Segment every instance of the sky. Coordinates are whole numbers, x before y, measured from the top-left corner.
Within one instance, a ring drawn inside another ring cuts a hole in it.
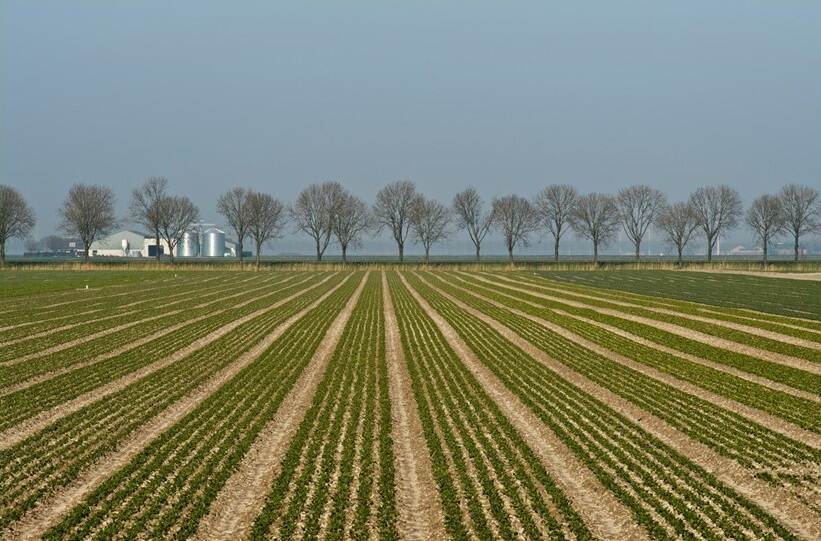
[[[560,2],[306,1],[302,2],[2,1],[0,10],[0,182],[18,188],[38,213],[37,237],[53,232],[58,223],[57,210],[71,184],[82,182],[108,185],[116,192],[118,213],[125,217],[130,191],[149,176],[167,176],[173,192],[191,197],[207,221],[219,221],[214,207],[217,196],[236,184],[268,192],[287,202],[312,181],[337,180],[368,202],[387,181],[410,178],[425,195],[447,201],[468,184],[477,187],[486,200],[509,193],[531,196],[548,183],[571,183],[581,191],[613,192],[629,184],[646,183],[663,190],[671,200],[684,199],[698,186],[725,182],[742,192],[745,203],[790,181],[821,187],[821,1]],[[273,250],[311,253],[310,240],[292,235]],[[467,238],[457,234],[438,250],[470,252]],[[388,238],[367,245],[374,254],[393,250]],[[489,249],[501,251],[501,242],[493,238]],[[735,236],[750,243],[750,235],[740,230]],[[548,241],[531,250],[550,251]]]

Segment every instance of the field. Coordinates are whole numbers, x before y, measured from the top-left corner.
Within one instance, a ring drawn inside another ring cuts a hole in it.
[[[652,271],[572,272],[339,269],[312,271],[15,271],[0,273],[0,537],[7,539],[794,539],[821,539],[821,293],[816,282],[722,274]]]

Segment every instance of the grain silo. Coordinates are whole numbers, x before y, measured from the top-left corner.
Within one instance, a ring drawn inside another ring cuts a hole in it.
[[[225,233],[217,228],[210,228],[203,233],[203,257],[224,257],[225,253]]]
[[[197,257],[200,252],[200,246],[199,235],[196,230],[189,230],[183,234],[178,250],[178,257]]]

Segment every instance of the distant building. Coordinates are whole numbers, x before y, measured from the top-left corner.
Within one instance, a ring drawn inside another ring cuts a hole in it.
[[[155,238],[139,231],[124,229],[110,234],[93,242],[90,247],[90,257],[156,257],[157,245]],[[175,247],[174,253],[175,257],[189,257],[195,254],[205,257],[232,257],[236,255],[237,243],[225,238],[223,243],[212,245],[210,250],[183,250],[182,242]],[[161,238],[159,244],[160,254],[164,255],[170,252],[167,242]],[[224,232],[214,229],[218,231],[224,239]],[[194,238],[198,238],[198,233],[194,233]]]

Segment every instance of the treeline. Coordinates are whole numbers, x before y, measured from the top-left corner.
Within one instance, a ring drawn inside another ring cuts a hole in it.
[[[432,246],[457,231],[465,231],[475,247],[475,257],[479,261],[482,243],[489,232],[496,231],[502,235],[511,261],[516,247],[527,246],[532,234],[546,230],[553,238],[554,256],[558,261],[561,238],[570,230],[592,243],[594,264],[598,259],[599,249],[611,243],[621,229],[634,246],[637,261],[640,257],[641,244],[650,228],[656,228],[677,251],[679,262],[687,245],[698,235],[706,240],[706,260],[711,261],[717,241],[742,222],[749,226],[763,246],[763,261],[767,261],[768,247],[774,238],[787,234],[794,242],[795,260],[799,258],[800,238],[821,230],[821,201],[817,188],[796,184],[785,185],[778,193],[758,196],[745,211],[739,192],[725,185],[699,187],[686,201],[670,202],[661,191],[646,185],[629,186],[613,194],[595,193],[580,194],[574,187],[564,184],[547,186],[531,199],[515,195],[496,197],[487,206],[476,189],[470,187],[455,195],[449,205],[422,195],[412,181],[401,180],[382,187],[370,205],[337,182],[311,184],[288,206],[272,195],[237,186],[219,197],[215,207],[236,236],[238,258],[242,261],[245,241],[253,242],[258,265],[261,247],[280,237],[288,225],[313,239],[318,262],[333,241],[340,247],[344,263],[349,248],[360,246],[367,235],[388,231],[396,243],[400,262],[408,239],[423,246],[427,263]],[[176,246],[199,219],[199,210],[188,197],[168,194],[168,179],[152,176],[131,193],[128,221],[142,225],[153,235],[158,246],[162,239],[168,245],[172,262]],[[80,184],[72,186],[59,212],[63,231],[82,240],[87,260],[91,243],[120,224],[114,212],[114,191],[104,186]],[[0,263],[5,260],[5,242],[11,238],[27,238],[34,226],[35,216],[26,201],[13,187],[0,185]]]

